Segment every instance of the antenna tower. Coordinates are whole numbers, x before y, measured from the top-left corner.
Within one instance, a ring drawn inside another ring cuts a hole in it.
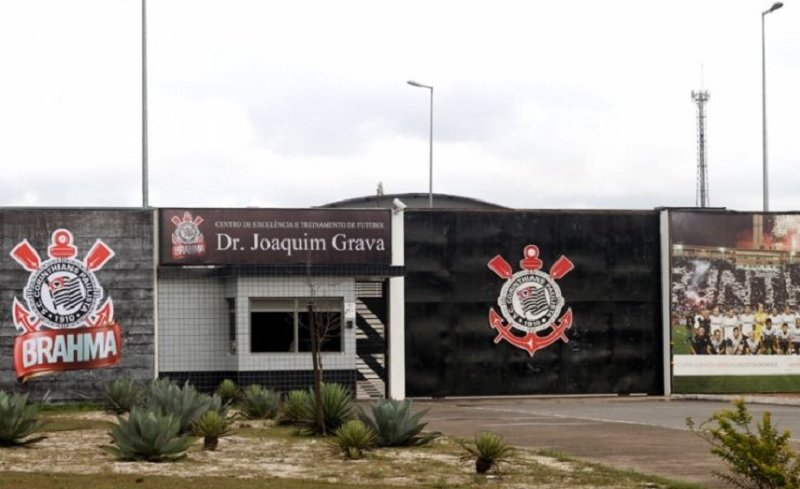
[[[691,91],[692,99],[697,106],[697,177],[696,206],[701,207],[709,207],[709,188],[707,166],[706,133],[705,120],[706,122],[705,105],[710,98],[707,90]]]

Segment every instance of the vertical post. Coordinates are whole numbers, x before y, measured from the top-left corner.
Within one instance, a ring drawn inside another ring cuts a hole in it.
[[[147,208],[149,204],[148,193],[148,130],[147,121],[148,117],[147,110],[147,52],[146,29],[146,0],[142,0],[142,206]]]
[[[405,365],[405,285],[403,276],[389,278],[389,304],[388,359],[387,363],[388,375],[388,397],[395,400],[404,400],[406,392]],[[396,205],[392,211],[391,230],[391,250],[393,266],[404,266],[404,212],[402,207]]]
[[[763,212],[769,212],[768,184],[768,169],[767,146],[766,92],[765,57],[765,16],[768,12],[762,12],[761,24],[762,44],[762,149],[763,183]]]
[[[429,208],[433,208],[433,194],[432,190],[433,170],[433,88],[431,85],[430,90],[430,124],[429,147]]]
[[[661,290],[662,312],[662,337],[661,342],[663,346],[662,355],[663,374],[662,378],[663,386],[663,394],[669,397],[672,393],[672,363],[671,330],[672,326],[671,315],[671,268],[670,255],[671,251],[670,242],[669,227],[670,215],[668,209],[661,209],[659,215],[660,226],[661,264]]]

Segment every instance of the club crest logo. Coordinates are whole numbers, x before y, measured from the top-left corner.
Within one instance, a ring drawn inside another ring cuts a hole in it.
[[[190,212],[185,211],[182,218],[176,215],[171,218],[171,222],[177,226],[172,235],[172,255],[173,259],[182,259],[195,256],[204,256],[206,249],[204,237],[198,226],[205,220],[199,215],[193,218]]]
[[[563,255],[553,264],[548,273],[542,272],[543,262],[539,257],[539,248],[532,243],[524,248],[523,258],[520,262],[521,271],[513,273],[512,266],[499,254],[488,262],[488,268],[505,280],[497,300],[500,314],[493,308],[489,310],[489,325],[498,332],[494,342],[498,343],[504,340],[516,347],[527,351],[531,357],[537,351],[550,345],[559,339],[565,342],[569,341],[565,333],[572,325],[573,317],[571,308],[561,315],[565,302],[557,282],[574,268],[574,264]]]
[[[13,322],[19,334],[15,341],[14,355],[17,374],[23,380],[37,375],[64,370],[96,368],[113,365],[120,360],[120,327],[114,320],[113,301],[106,296],[94,273],[102,268],[114,255],[113,250],[100,240],[96,241],[82,261],[77,259],[78,249],[73,243],[73,235],[66,228],[53,231],[47,259],[43,260],[26,239],[17,244],[10,253],[11,257],[30,274],[22,293],[24,303],[15,297],[12,306]]]

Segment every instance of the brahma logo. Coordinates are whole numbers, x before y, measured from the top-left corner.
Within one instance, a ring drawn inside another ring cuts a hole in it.
[[[190,212],[185,211],[182,219],[176,215],[171,218],[171,222],[177,226],[172,235],[172,255],[173,259],[181,259],[194,256],[204,256],[206,249],[204,237],[198,226],[205,220],[199,215],[193,218]]]
[[[66,370],[99,368],[114,365],[120,360],[120,329],[114,318],[113,304],[110,297],[103,299],[104,293],[93,272],[102,268],[114,255],[114,251],[98,239],[82,261],[76,259],[79,250],[73,244],[73,235],[67,229],[58,229],[52,235],[52,243],[48,248],[49,259],[42,261],[37,251],[25,239],[15,246],[9,255],[31,274],[23,291],[26,307],[15,297],[12,309],[13,320],[19,335],[15,340],[14,359],[17,376],[24,380],[37,375]]]
[[[489,324],[498,334],[493,342],[497,343],[504,340],[515,346],[528,352],[530,356],[560,339],[565,342],[569,341],[565,333],[571,327],[573,318],[571,308],[559,317],[565,303],[557,281],[574,268],[574,264],[565,256],[561,256],[549,270],[549,274],[541,271],[543,263],[539,256],[539,248],[531,244],[524,248],[523,258],[520,262],[521,271],[514,273],[511,266],[502,256],[498,255],[488,262],[489,269],[506,281],[502,287],[497,301],[502,317],[492,308],[489,312]]]

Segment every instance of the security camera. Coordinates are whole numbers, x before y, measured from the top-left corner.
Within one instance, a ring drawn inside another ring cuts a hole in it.
[[[399,199],[400,198],[395,198],[392,203],[394,208],[399,212],[405,210],[408,206]]]

